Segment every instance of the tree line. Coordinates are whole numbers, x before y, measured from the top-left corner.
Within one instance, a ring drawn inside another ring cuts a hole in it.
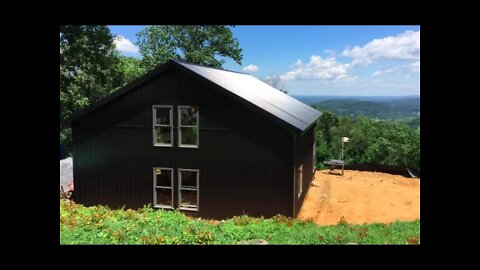
[[[363,163],[367,162],[372,163],[391,165],[399,165],[418,170],[420,167],[420,132],[411,128],[404,124],[392,121],[376,121],[365,116],[353,117],[339,117],[333,113],[327,111],[322,114],[318,121],[315,133],[316,139],[317,168],[323,168],[323,161],[331,159],[340,159],[342,144],[342,137],[349,137],[349,142],[344,144],[344,159],[347,164]]]

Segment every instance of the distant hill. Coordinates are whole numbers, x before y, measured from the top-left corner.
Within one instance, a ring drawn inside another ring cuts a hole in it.
[[[329,111],[342,116],[353,116],[364,115],[371,118],[386,119],[398,119],[406,117],[419,116],[420,108],[420,102],[418,98],[406,98],[402,99],[379,101],[375,102],[350,99],[336,100],[326,100],[313,104],[319,111]]]
[[[317,96],[297,95],[293,95],[291,96],[307,104],[312,105],[316,104],[323,101],[332,100],[353,100],[364,101],[381,102],[385,102],[406,99],[417,99],[421,98],[417,95],[407,96]]]
[[[389,97],[356,97],[334,96],[293,96],[301,101],[310,105],[321,111],[329,111],[341,116],[349,116],[354,117],[362,115],[375,119],[384,120],[389,119],[404,123],[415,129],[419,127],[420,123],[420,100],[419,96]]]

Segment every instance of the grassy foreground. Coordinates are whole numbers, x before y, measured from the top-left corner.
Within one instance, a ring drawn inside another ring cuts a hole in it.
[[[190,218],[177,211],[154,210],[148,207],[137,210],[112,210],[102,206],[86,207],[61,200],[60,207],[60,244],[235,244],[242,240],[259,239],[264,239],[270,244],[342,244],[350,242],[361,244],[418,244],[420,240],[420,220],[409,222],[398,222],[387,225],[381,223],[365,225],[352,225],[345,222],[340,222],[334,226],[319,226],[309,221],[302,221],[279,216],[269,219],[259,219],[246,216],[235,217],[216,224],[211,221]]]

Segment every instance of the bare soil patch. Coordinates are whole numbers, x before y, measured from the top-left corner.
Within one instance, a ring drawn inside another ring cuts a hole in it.
[[[337,224],[343,217],[346,222],[356,224],[372,223],[376,222],[383,223],[389,223],[397,221],[412,221],[420,218],[420,179],[408,178],[398,175],[393,175],[384,173],[349,170],[345,170],[343,176],[336,174],[330,174],[328,170],[316,171],[315,176],[299,215],[299,219],[311,219],[319,225],[330,225]]]

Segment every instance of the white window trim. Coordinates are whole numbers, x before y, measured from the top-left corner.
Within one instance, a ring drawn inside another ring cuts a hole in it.
[[[152,116],[153,123],[152,127],[153,137],[153,144],[154,146],[163,147],[173,147],[174,142],[173,139],[173,106],[171,105],[153,105],[152,108],[152,112],[153,118]],[[170,125],[163,125],[157,124],[156,119],[156,109],[158,108],[169,108],[170,110]],[[156,127],[170,127],[170,136],[171,142],[170,144],[162,143],[157,143],[156,132]]]
[[[299,184],[299,188],[297,196],[297,198],[301,198],[300,197],[302,193],[303,185],[303,165],[304,164],[300,165],[298,169],[299,173],[299,180],[298,178]]]
[[[173,186],[173,182],[174,172],[173,168],[157,167],[153,167],[153,207],[155,208],[170,209],[174,209],[173,205],[174,199],[173,194],[174,196]],[[171,187],[161,186],[157,186],[156,179],[156,172],[154,171],[158,169],[163,170],[167,170],[171,171]],[[172,190],[171,191],[171,205],[169,206],[170,205],[157,204],[157,196],[156,192],[157,188],[168,189]]]
[[[196,116],[197,122],[198,123],[194,126],[182,125],[181,122],[181,109],[184,108],[191,108],[196,106],[192,106],[180,105],[182,106],[178,106],[177,110],[178,116],[178,147],[187,148],[199,148],[199,132],[200,134],[199,125],[199,110],[196,111],[197,117]],[[181,137],[181,127],[196,127],[197,129],[197,143],[196,145],[182,144],[180,143],[182,142]]]
[[[316,170],[316,141],[314,141],[313,148],[312,163],[312,168],[314,174]]]
[[[198,212],[199,210],[199,204],[200,190],[199,185],[200,171],[197,169],[192,169],[178,168],[178,208],[181,210],[193,211]],[[181,192],[182,190],[186,190],[197,191],[197,205],[194,209],[194,207],[182,207],[181,201],[182,197],[181,196]],[[182,188],[181,177],[181,172],[183,171],[190,171],[197,172],[197,174],[196,189],[188,188]]]

